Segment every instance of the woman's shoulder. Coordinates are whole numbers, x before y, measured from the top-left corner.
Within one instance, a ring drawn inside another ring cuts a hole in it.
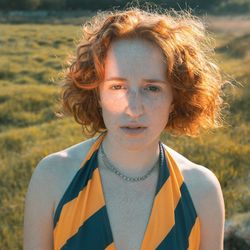
[[[57,152],[52,153],[43,158],[38,164],[36,168],[37,172],[44,171],[49,171],[51,175],[53,172],[58,173],[58,171],[62,170],[63,169],[68,168],[72,169],[72,166],[81,167],[77,164],[81,164],[88,152],[91,147],[95,141],[96,137],[95,137],[88,139],[61,150]]]
[[[172,157],[176,163],[183,176],[184,180],[184,181],[189,183],[189,185],[195,185],[195,187],[199,186],[200,185],[203,187],[207,185],[216,184],[214,185],[218,184],[218,179],[214,173],[209,169],[206,167],[199,164],[195,163],[188,159],[184,156],[168,146],[164,144],[163,145],[168,152]]]
[[[164,144],[163,144],[166,149],[170,154],[176,163],[182,174],[185,183],[189,191],[193,201],[196,209],[198,213],[203,214],[206,206],[210,206],[216,203],[218,207],[217,208],[222,206],[223,197],[222,192],[221,186],[217,177],[213,171],[204,166],[195,163],[191,161],[173,149]]]
[[[221,186],[217,177],[213,172],[204,166],[195,163],[189,160],[185,157],[179,153],[169,147],[165,145],[164,146],[171,155],[175,161],[183,176],[186,185],[188,189],[194,205],[196,211],[201,221],[201,227],[200,236],[201,248],[215,249],[219,249],[223,244],[223,236],[225,216],[225,211],[223,195],[222,191]]]
[[[48,199],[51,199],[55,208],[58,203],[60,198],[63,194],[70,183],[72,179],[76,173],[80,168],[82,162],[86,156],[89,150],[97,137],[93,137],[77,144],[71,146],[62,150],[50,154],[45,157],[39,161],[36,167],[33,172],[30,183],[35,183],[41,187],[45,187],[44,190],[47,189],[49,193]]]
[[[94,137],[89,139],[88,139],[76,144],[70,146],[57,152],[52,153],[43,158],[42,161],[48,163],[53,163],[53,164],[58,162],[60,164],[66,161],[67,162],[69,161],[73,163],[74,161],[78,162],[84,160],[84,159],[88,152],[91,147],[95,141],[96,137]]]

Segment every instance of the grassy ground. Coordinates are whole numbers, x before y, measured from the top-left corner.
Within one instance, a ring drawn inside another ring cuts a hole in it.
[[[56,119],[53,112],[58,95],[58,89],[56,85],[58,74],[68,55],[75,46],[75,39],[80,36],[80,26],[53,24],[31,24],[21,25],[0,24],[0,31],[0,168],[0,240],[0,249],[22,249],[22,235],[24,200],[29,180],[34,169],[39,160],[50,153],[57,151],[86,139],[81,134],[81,127],[70,118],[63,120]],[[250,151],[249,140],[250,127],[249,100],[250,75],[249,71],[250,59],[250,37],[249,20],[238,21],[231,19],[216,18],[208,19],[210,30],[214,33],[216,45],[217,60],[225,72],[229,74],[236,80],[241,82],[243,86],[226,88],[227,97],[225,97],[231,106],[227,115],[228,126],[222,129],[205,134],[196,139],[181,137],[176,138],[166,134],[161,137],[163,141],[196,163],[203,165],[214,171],[221,183],[226,205],[226,214],[227,218],[238,212],[247,212],[250,208],[250,192],[246,185],[250,177],[248,167]],[[234,28],[225,30],[225,26]]]

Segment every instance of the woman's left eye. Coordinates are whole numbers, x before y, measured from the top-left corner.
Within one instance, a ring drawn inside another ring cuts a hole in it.
[[[152,92],[156,92],[160,91],[160,88],[157,86],[150,86],[146,87],[146,89]]]

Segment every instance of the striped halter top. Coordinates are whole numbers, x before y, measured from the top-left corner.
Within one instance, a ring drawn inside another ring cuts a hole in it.
[[[53,232],[54,244],[54,249],[73,250],[117,250],[114,242],[110,223],[105,202],[100,173],[98,167],[97,155],[99,147],[104,138],[106,133],[102,133],[95,141],[81,165],[61,199],[56,209],[53,220],[54,226]],[[200,242],[200,220],[196,212],[190,195],[181,173],[175,162],[160,141],[159,143],[161,158],[158,178],[155,195],[151,212],[140,250],[151,250],[155,249],[160,250],[198,250]]]

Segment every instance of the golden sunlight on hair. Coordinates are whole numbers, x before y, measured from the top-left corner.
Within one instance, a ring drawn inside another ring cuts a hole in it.
[[[196,136],[200,133],[202,129],[210,129],[219,127],[223,125],[222,110],[225,105],[221,97],[223,83],[219,69],[212,59],[213,51],[210,40],[201,21],[187,12],[169,12],[159,13],[156,11],[147,11],[132,7],[121,11],[112,11],[100,12],[82,26],[82,38],[78,43],[76,55],[73,55],[65,72],[62,89],[61,102],[61,111],[57,115],[73,115],[76,121],[82,125],[85,132],[92,136],[97,132],[105,130],[105,125],[98,104],[98,86],[102,82],[104,75],[104,61],[108,49],[114,40],[125,38],[138,38],[145,39],[154,43],[161,49],[167,63],[166,73],[166,77],[173,89],[174,99],[174,109],[170,116],[169,121],[165,129],[175,135],[181,135]]]

